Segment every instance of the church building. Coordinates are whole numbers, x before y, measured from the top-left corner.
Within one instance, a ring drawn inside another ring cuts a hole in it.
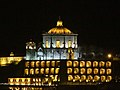
[[[30,42],[26,43],[26,60],[56,60],[71,59],[78,59],[79,55],[78,49],[77,38],[78,34],[75,34],[68,29],[63,26],[63,23],[61,19],[59,17],[59,21],[58,19],[57,23],[56,27],[55,27],[51,29],[47,32],[41,35],[43,35],[42,47],[41,47],[37,49],[36,43],[32,42]]]

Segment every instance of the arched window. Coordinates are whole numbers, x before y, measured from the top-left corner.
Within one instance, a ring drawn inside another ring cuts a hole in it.
[[[89,61],[86,62],[86,67],[91,67],[91,62]]]
[[[92,73],[92,69],[90,68],[87,69],[87,74],[91,74]]]
[[[98,74],[98,69],[96,68],[95,67],[93,73],[96,74]]]
[[[79,73],[79,69],[78,68],[74,68],[74,74],[78,74]]]
[[[71,47],[72,47],[72,41],[70,39],[68,42],[68,48]]]
[[[67,67],[71,67],[72,65],[72,61],[67,61]]]
[[[45,47],[48,48],[49,47],[49,43],[47,39],[46,42]]]
[[[67,74],[72,74],[72,68],[67,68]]]
[[[68,75],[68,81],[72,81],[73,80],[73,76],[72,75]]]
[[[97,81],[101,78],[97,75],[94,76],[94,81]]]
[[[29,70],[27,69],[26,68],[24,72],[27,76],[29,74]]]
[[[106,62],[100,61],[99,64],[100,67],[104,67],[105,63]]]
[[[106,73],[108,74],[111,74],[111,69],[106,69]]]
[[[78,61],[74,61],[73,63],[73,67],[78,67],[78,63],[79,65]]]
[[[97,67],[98,66],[98,62],[96,61],[93,62],[93,67]]]
[[[111,62],[109,61],[106,62],[106,67],[111,67]]]
[[[85,72],[85,68],[81,68],[80,70],[80,74],[84,74]]]
[[[34,75],[32,74],[34,74],[34,69],[30,69],[30,74]]]
[[[80,61],[80,67],[84,67],[85,65],[85,61]]]
[[[60,40],[57,40],[56,43],[56,48],[60,48]]]
[[[105,69],[101,68],[100,70],[100,74],[105,74]]]

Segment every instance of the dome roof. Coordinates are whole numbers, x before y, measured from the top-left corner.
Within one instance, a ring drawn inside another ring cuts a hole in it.
[[[64,27],[63,26],[62,22],[63,23],[60,19],[59,21],[58,19],[56,27],[49,30],[48,33],[49,34],[72,34],[72,32],[68,29]]]

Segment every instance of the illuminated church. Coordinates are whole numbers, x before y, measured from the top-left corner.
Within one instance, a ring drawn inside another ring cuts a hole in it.
[[[62,90],[66,86],[70,87],[71,86],[75,86],[88,85],[98,85],[104,83],[111,82],[112,80],[112,71],[113,73],[112,66],[112,60],[110,55],[108,59],[105,58],[103,59],[96,58],[98,59],[81,59],[83,58],[79,50],[79,48],[77,42],[77,38],[78,34],[75,34],[68,29],[64,27],[63,26],[63,22],[59,19],[55,28],[50,29],[47,33],[42,34],[43,36],[42,46],[37,46],[35,42],[31,41],[26,43],[26,56],[18,57],[14,57],[13,53],[10,54],[10,57],[1,57],[0,60],[0,65],[3,66],[8,65],[14,62],[15,62],[15,64],[19,66],[21,65],[21,70],[23,71],[21,75],[15,77],[11,77],[11,75],[8,79],[8,88],[11,90]]]
[[[59,19],[57,22],[57,24],[55,28],[50,29],[47,33],[41,35],[43,35],[43,42],[42,47],[38,48],[37,50],[36,45],[34,42],[30,42],[26,43],[26,60],[58,60],[62,59],[60,60],[65,59],[78,59],[79,55],[78,49],[77,38],[78,34],[75,34],[68,29],[64,27],[63,26],[63,22]]]

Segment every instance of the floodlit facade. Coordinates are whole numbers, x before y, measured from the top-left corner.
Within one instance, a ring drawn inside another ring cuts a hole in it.
[[[50,29],[47,33],[41,34],[43,35],[43,39],[41,47],[38,47],[35,42],[31,41],[26,43],[26,56],[24,57],[14,57],[13,53],[9,56],[11,57],[1,57],[0,60],[0,65],[3,66],[1,65],[5,66],[6,63],[9,64],[14,61],[18,61],[17,62],[18,65],[20,61],[24,61],[22,65],[25,67],[22,67],[23,74],[19,77],[9,77],[8,79],[9,89],[12,90],[49,90],[45,88],[53,87],[50,90],[54,90],[55,90],[54,87],[56,87],[60,85],[96,85],[100,83],[104,83],[109,82],[112,80],[112,62],[110,58],[101,60],[99,59],[88,59],[90,60],[82,59],[82,58],[78,49],[77,38],[77,34],[72,33],[70,30],[64,27],[63,26],[63,22],[59,19],[55,28]]]
[[[37,48],[36,43],[31,41],[26,43],[26,60],[57,60],[61,59],[59,60],[68,59],[78,59],[79,55],[78,49],[77,38],[78,34],[75,34],[73,33],[68,29],[64,27],[63,28],[63,23],[60,19],[59,21],[58,19],[56,27],[51,29],[46,33],[42,34],[43,36],[42,47],[38,47],[40,48],[36,49],[36,46]]]

